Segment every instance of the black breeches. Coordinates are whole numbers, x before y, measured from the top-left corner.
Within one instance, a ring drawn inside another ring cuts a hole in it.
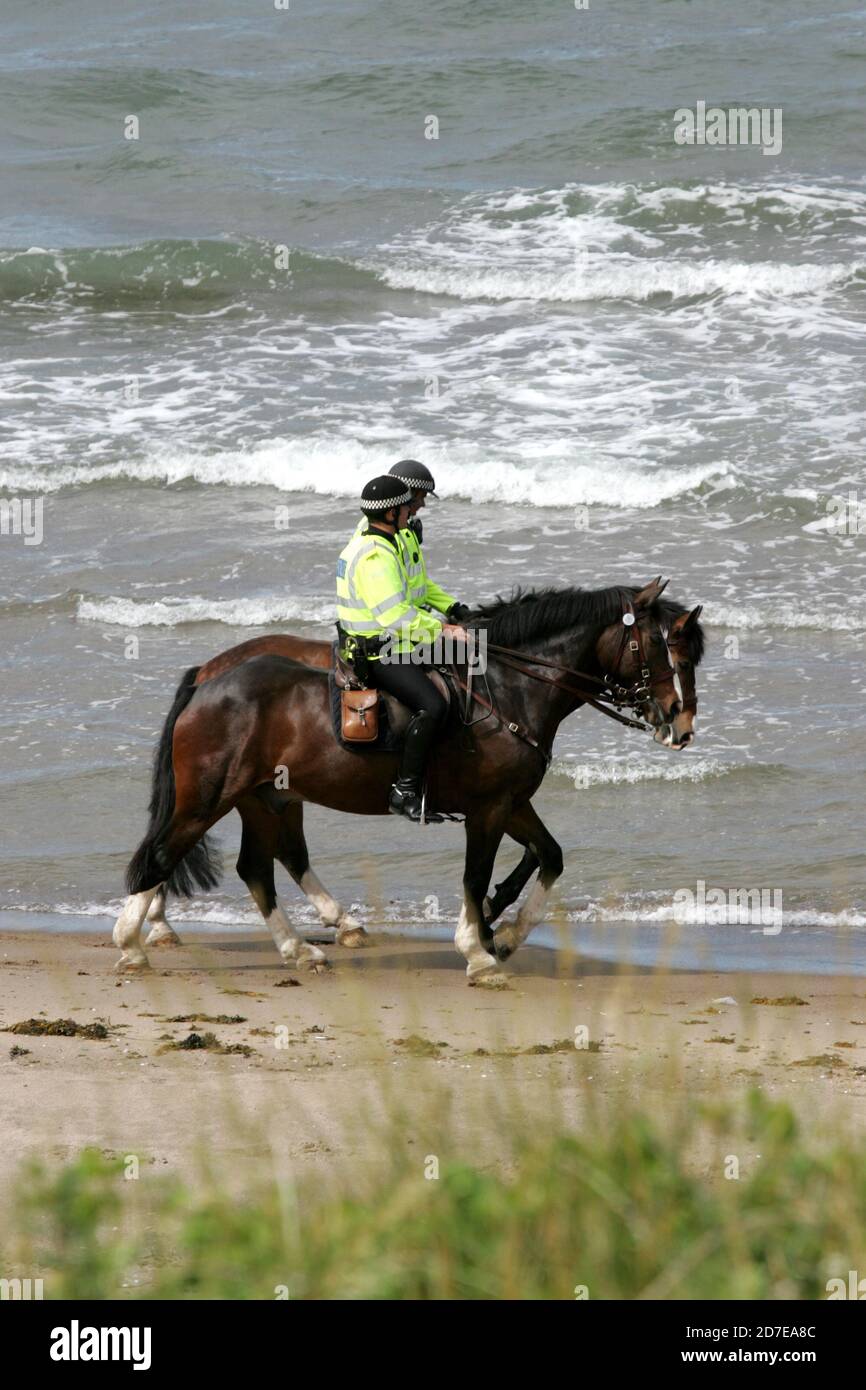
[[[408,663],[390,662],[385,664],[377,660],[370,662],[370,680],[377,687],[392,695],[417,714],[422,711],[432,716],[438,725],[443,720],[447,709],[446,701],[421,666]]]

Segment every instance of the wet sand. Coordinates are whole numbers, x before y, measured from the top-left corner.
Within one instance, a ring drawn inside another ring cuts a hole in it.
[[[383,938],[364,949],[328,948],[328,974],[295,973],[278,963],[271,940],[244,933],[152,951],[152,969],[139,977],[114,975],[117,950],[104,934],[0,935],[0,1025],[4,1030],[29,1019],[103,1023],[107,1038],[1,1034],[0,1083],[4,1142],[0,1151],[0,1185],[5,1189],[29,1155],[49,1161],[70,1158],[87,1144],[115,1154],[135,1153],[164,1170],[193,1172],[203,1158],[240,1186],[264,1164],[286,1171],[336,1172],[341,1162],[376,1162],[380,1118],[399,1107],[404,1142],[425,1152],[432,1108],[446,1115],[465,1158],[482,1163],[495,1161],[508,1107],[549,1120],[552,1109],[568,1125],[588,1123],[598,1097],[637,1099],[658,1114],[678,1101],[732,1098],[754,1083],[792,1102],[805,1117],[837,1117],[859,1129],[866,1120],[866,989],[861,978],[653,972],[526,946],[509,964],[509,986],[496,992],[467,987],[461,960],[451,946]],[[249,1052],[170,1048],[194,1033]]]

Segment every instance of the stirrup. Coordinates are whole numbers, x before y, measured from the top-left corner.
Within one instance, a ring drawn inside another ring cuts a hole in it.
[[[388,809],[391,814],[400,815],[417,824],[441,823],[444,818],[437,813],[427,812],[425,803],[426,797],[418,792],[414,787],[403,789],[396,782],[389,790]]]
[[[442,811],[428,812],[427,807],[427,783],[425,779],[422,790],[421,801],[421,823],[442,823],[449,821],[456,823],[463,823],[466,817],[455,815]]]

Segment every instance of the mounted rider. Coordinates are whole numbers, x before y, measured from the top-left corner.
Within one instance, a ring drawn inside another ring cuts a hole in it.
[[[436,498],[434,477],[425,465],[415,460],[405,459],[392,466],[388,475],[399,480],[411,491],[412,497],[407,525],[397,533],[397,539],[402,549],[404,563],[410,582],[410,594],[418,606],[444,614],[450,622],[463,622],[472,609],[458,601],[428,577],[422,549],[423,528],[419,512],[426,504],[427,496]],[[356,528],[356,534],[366,533],[369,523],[365,514]]]
[[[361,500],[362,520],[337,563],[337,601],[341,654],[358,668],[362,679],[397,698],[414,712],[405,736],[397,779],[389,793],[389,810],[417,822],[421,820],[424,773],[432,741],[446,713],[446,703],[417,658],[417,648],[431,643],[444,634],[458,640],[469,640],[464,629],[442,619],[452,612],[457,601],[427,579],[419,542],[408,524],[413,505],[417,512],[426,494],[433,491],[433,481],[415,484],[421,499],[416,503],[411,487],[394,473],[373,478],[363,489]]]

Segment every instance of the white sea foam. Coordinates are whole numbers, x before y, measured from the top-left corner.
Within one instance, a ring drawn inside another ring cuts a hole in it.
[[[703,929],[697,906],[691,914],[688,908],[654,894],[642,899],[632,894],[614,902],[609,899],[590,901],[582,907],[566,910],[565,919],[574,924],[693,925]],[[233,927],[258,930],[263,928],[261,916],[252,906],[228,902],[184,901],[171,897],[166,912],[170,922],[205,925],[216,930]],[[384,910],[356,902],[349,904],[353,915],[375,929],[387,929],[389,923],[397,927],[411,925],[448,928],[456,918],[460,904],[455,896],[453,902],[442,902],[438,916],[431,916],[422,903],[410,899],[389,905]],[[866,913],[852,908],[833,912],[816,907],[800,907],[781,912],[782,929],[817,927],[828,931],[866,928]],[[95,918],[116,919],[123,906],[125,899],[113,898],[100,902],[72,903],[65,900],[56,903],[10,904],[0,910],[37,915],[42,914],[84,919]],[[320,930],[319,918],[310,904],[288,897],[282,903],[289,917],[299,928]],[[737,906],[725,910],[732,926],[740,925]],[[713,914],[723,915],[722,908],[713,906]]]
[[[671,902],[639,901],[629,898],[617,903],[593,901],[582,908],[568,911],[565,915],[570,922],[591,924],[600,923],[632,923],[636,925],[648,925],[673,923],[706,929],[706,924],[701,919],[701,911],[705,914],[711,909],[696,905],[692,908]],[[866,928],[866,914],[855,910],[829,912],[815,908],[799,908],[794,910],[783,910],[780,915],[782,928],[817,927],[828,929]],[[740,925],[740,908],[735,904],[711,908],[712,914],[724,919],[715,925]],[[762,925],[756,919],[756,926]]]
[[[334,621],[335,599],[316,597],[293,599],[279,596],[256,599],[217,600],[197,597],[173,597],[152,601],[139,601],[116,597],[97,599],[80,598],[77,609],[77,618],[82,621],[94,621],[132,628],[147,626],[174,627],[192,623],[215,622],[234,627],[254,627],[301,621],[324,625]]]
[[[238,905],[187,901],[171,898],[165,911],[171,922],[201,923],[215,927],[230,926],[263,927],[263,920],[255,908]],[[3,911],[87,918],[100,918],[115,919],[123,908],[125,899],[113,898],[101,902],[71,903],[65,900],[55,903],[9,904]],[[288,903],[288,913],[293,919],[319,922],[314,910],[306,904]]]
[[[255,627],[301,621],[326,626],[334,621],[334,599],[322,595],[294,597],[278,594],[254,598],[220,599],[201,596],[169,596],[156,600],[137,600],[116,596],[79,598],[76,610],[77,620],[107,623],[127,628],[148,627],[175,627],[194,623],[213,622],[235,627]],[[771,629],[859,632],[866,629],[866,609],[852,606],[848,611],[821,606],[808,610],[786,602],[780,603],[729,605],[707,602],[702,618],[708,627],[754,630]],[[675,773],[677,779],[699,780],[705,775],[719,775],[732,769],[725,767],[717,771],[690,761],[693,772]],[[609,780],[639,781],[655,775],[648,767],[646,771],[618,769]],[[595,785],[596,774],[591,774],[589,785]]]
[[[568,269],[529,273],[520,269],[448,265],[398,264],[381,268],[380,275],[390,287],[464,299],[517,300],[572,302],[603,300],[645,301],[662,294],[680,298],[718,294],[756,299],[765,296],[791,296],[812,294],[846,282],[866,267],[866,263],[807,265],[712,261],[695,261],[587,254]]]
[[[440,223],[396,238],[383,259],[371,265],[390,287],[464,299],[570,302],[612,300],[642,302],[662,294],[682,299],[712,295],[749,301],[814,295],[847,281],[866,267],[866,260],[824,262],[821,258],[749,260],[749,225],[772,218],[788,220],[788,237],[807,234],[828,217],[846,215],[858,223],[866,210],[863,193],[815,191],[801,186],[721,185],[646,187],[628,184],[576,185],[535,193],[528,191],[470,197],[452,209]],[[680,216],[692,227],[705,208],[724,216],[739,253],[724,259],[687,251],[678,236]]]
[[[647,465],[638,467],[618,460],[614,471],[609,460],[583,462],[567,456],[561,446],[532,451],[528,446],[519,462],[494,449],[430,447],[429,441],[409,440],[409,447],[429,461],[444,494],[483,503],[490,502],[535,506],[603,505],[621,508],[649,508],[706,486],[732,486],[737,475],[724,461],[683,468]],[[157,449],[144,458],[103,465],[81,464],[45,469],[0,469],[0,489],[45,492],[125,478],[137,482],[174,484],[191,479],[203,485],[268,486],[287,492],[354,498],[367,478],[389,470],[394,460],[394,446],[364,445],[345,439],[328,437],[316,440],[276,439],[250,449],[204,453]]]
[[[730,605],[707,602],[701,619],[709,626],[739,629],[756,629],[777,628],[799,630],[858,632],[866,629],[866,607],[853,603],[845,609],[826,606],[817,606],[807,609],[787,600],[756,604]]]
[[[707,207],[738,216],[767,213],[775,217],[801,218],[813,216],[818,219],[840,214],[861,218],[866,214],[866,193],[863,189],[832,185],[790,183],[775,185],[763,182],[729,182],[683,185],[644,185],[629,183],[575,186],[588,196],[593,196],[601,210],[622,212],[632,207],[648,212],[665,214],[679,206]]]
[[[686,757],[673,760],[645,762],[635,761],[624,763],[577,763],[570,759],[554,759],[550,770],[553,774],[568,778],[579,791],[598,786],[617,786],[659,781],[668,782],[701,782],[724,776],[737,770],[738,765],[720,763],[711,759]]]

